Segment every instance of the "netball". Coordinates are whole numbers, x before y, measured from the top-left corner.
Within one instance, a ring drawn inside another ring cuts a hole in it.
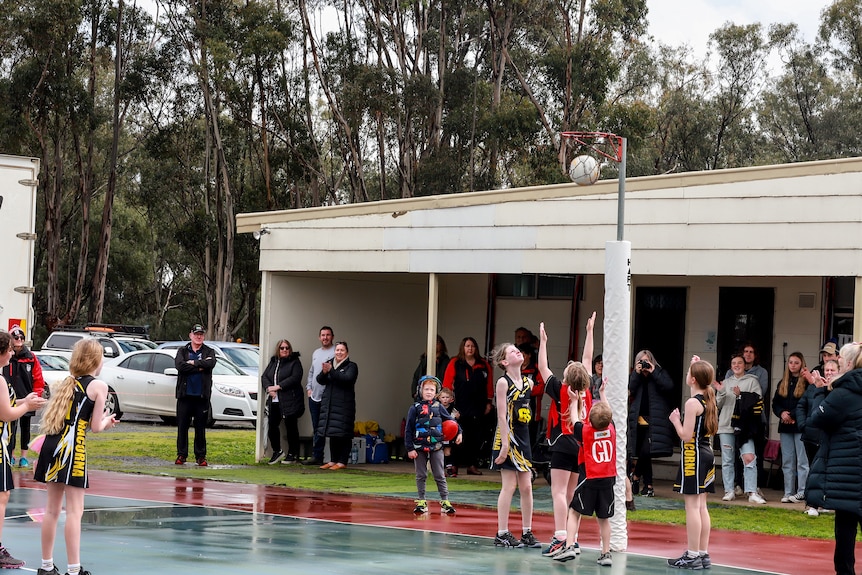
[[[569,169],[569,174],[572,180],[578,185],[590,185],[595,183],[598,179],[600,175],[600,167],[599,163],[594,157],[587,155],[581,155],[574,158],[571,163]]]

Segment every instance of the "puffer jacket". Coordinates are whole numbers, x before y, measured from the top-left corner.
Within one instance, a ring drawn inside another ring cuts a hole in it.
[[[301,417],[305,410],[305,390],[302,379],[303,373],[303,368],[299,360],[300,352],[294,352],[283,358],[273,356],[261,377],[261,382],[264,395],[269,386],[278,385],[281,389],[277,392],[279,409],[284,417]]]
[[[790,434],[800,433],[797,418],[797,408],[800,398],[795,397],[794,392],[798,379],[798,377],[791,376],[789,381],[787,397],[782,396],[778,393],[778,389],[780,382],[776,386],[776,391],[773,397],[772,404],[772,412],[779,419],[778,430],[779,433],[792,433]],[[790,417],[794,419],[794,423],[785,423],[781,421],[781,413],[788,410]],[[810,384],[806,384],[806,389]]]
[[[821,444],[810,471],[806,494],[807,503],[811,506],[844,511],[862,516],[862,456],[862,369],[856,369],[844,374],[833,382],[833,389],[817,408],[807,424],[823,431]]]
[[[638,443],[638,417],[643,416],[649,423],[648,427],[651,457],[668,457],[672,455],[674,447],[679,444],[677,434],[670,421],[669,416],[672,410],[670,397],[673,392],[673,383],[668,373],[660,366],[656,365],[653,372],[645,375],[632,370],[629,383],[630,406],[629,406],[627,450],[630,456],[635,457],[635,450]],[[649,413],[640,413],[643,393],[648,393]]]
[[[829,393],[829,389],[825,386],[821,387],[814,385],[809,385],[797,404],[796,416],[797,426],[802,434],[802,440],[813,445],[819,445],[822,437],[822,431],[810,425],[809,421],[819,406]]]
[[[321,411],[317,431],[321,436],[330,437],[352,437],[354,433],[354,424],[356,408],[355,385],[358,378],[358,366],[347,358],[339,366],[332,369],[327,373],[321,372],[317,377],[317,382],[324,386],[324,390],[321,400]]]

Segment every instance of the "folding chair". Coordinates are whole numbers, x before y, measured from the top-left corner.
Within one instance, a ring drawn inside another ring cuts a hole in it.
[[[764,449],[764,469],[765,467],[765,463],[769,462],[769,467],[766,485],[771,485],[771,476],[777,464],[780,469],[781,461],[780,441],[775,439],[768,439]]]

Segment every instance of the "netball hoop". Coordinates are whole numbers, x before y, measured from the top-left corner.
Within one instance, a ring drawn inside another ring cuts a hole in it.
[[[623,240],[626,160],[626,139],[615,134],[606,132],[561,132],[562,139],[560,157],[567,166],[570,153],[577,160],[579,154],[589,154],[604,163],[613,162],[618,165],[619,191],[616,241],[607,241],[605,251],[603,342],[604,375],[607,382],[605,392],[616,423],[617,450],[616,457],[617,479],[614,488],[614,514],[611,518],[611,548],[617,551],[624,551],[627,547],[627,532],[625,498],[627,451],[628,384],[631,325],[631,243]],[[570,176],[582,162],[575,162],[576,166],[569,167]]]

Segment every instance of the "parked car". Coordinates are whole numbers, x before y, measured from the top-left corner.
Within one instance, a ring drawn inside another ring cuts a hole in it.
[[[40,364],[45,385],[42,396],[47,399],[50,398],[51,391],[51,387],[65,379],[69,375],[69,362],[68,357],[58,352],[46,351],[33,352]]]
[[[206,345],[211,347],[216,350],[217,354],[226,356],[244,372],[249,375],[256,377],[259,375],[260,351],[258,346],[250,344],[236,342],[206,341]],[[189,343],[188,341],[169,341],[158,344],[158,349],[177,349]]]
[[[175,364],[175,351],[168,349],[157,349],[132,352],[104,362],[100,376],[109,386],[109,396],[106,408],[120,418],[124,412],[158,415],[164,422],[173,423],[176,419],[176,403],[175,394],[177,375]],[[258,380],[246,374],[227,358],[219,356],[213,372],[213,385],[209,426],[218,421],[248,421],[255,424],[258,406]]]
[[[55,351],[70,358],[72,349],[77,342],[85,338],[97,338],[104,349],[104,357],[109,358],[119,357],[132,351],[155,348],[155,343],[143,337],[122,333],[113,332],[102,329],[85,329],[80,331],[66,330],[58,330],[51,333],[42,346],[40,351]]]

